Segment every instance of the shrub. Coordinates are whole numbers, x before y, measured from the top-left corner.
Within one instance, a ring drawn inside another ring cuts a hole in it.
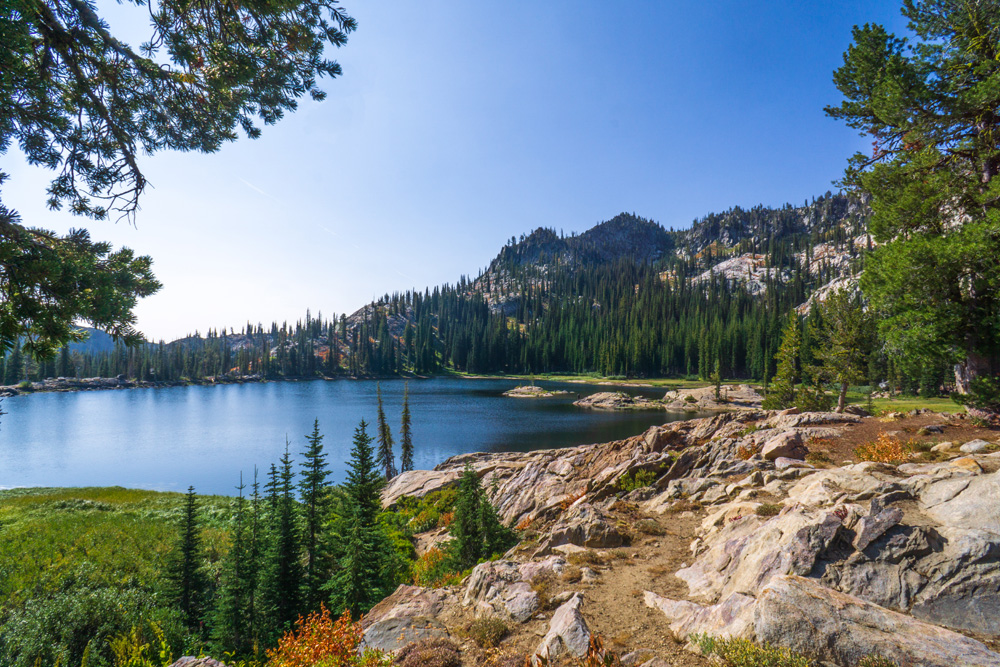
[[[859,460],[893,464],[897,464],[907,460],[909,456],[903,443],[897,438],[883,432],[878,434],[875,441],[858,446],[854,450],[854,454]]]
[[[569,563],[579,566],[590,565],[600,565],[602,561],[601,557],[595,552],[591,550],[586,550],[584,551],[572,552],[566,556]]]
[[[694,396],[690,395],[686,395],[684,399],[685,402],[690,403],[697,403],[697,399]]]
[[[879,655],[873,654],[863,657],[858,663],[857,667],[899,667],[896,663],[889,659]]]
[[[548,609],[553,606],[551,598],[554,591],[555,585],[554,576],[548,572],[536,575],[531,581],[531,588],[537,595],[540,609]]]
[[[596,634],[591,636],[587,654],[577,662],[578,667],[622,667],[622,662],[617,654],[604,648],[602,638]]]
[[[656,536],[661,536],[666,534],[665,529],[656,521],[652,519],[642,519],[635,523],[635,530],[644,534]]]
[[[451,568],[448,556],[440,548],[432,547],[415,561],[412,567],[413,581],[417,585],[437,588],[455,583],[455,576],[459,577]]]
[[[367,649],[359,655],[358,651],[363,635],[362,625],[351,621],[350,613],[346,612],[335,622],[324,605],[321,610],[299,618],[294,629],[289,631],[280,639],[277,648],[267,650],[268,667],[314,667],[320,665],[324,667],[374,667],[386,664],[387,660],[383,652]]]
[[[409,644],[399,651],[395,658],[394,662],[403,667],[461,667],[460,649],[451,641],[444,638],[427,638]]]
[[[778,515],[782,509],[781,505],[769,503],[763,503],[755,509],[755,514],[760,517],[772,517]]]
[[[508,633],[508,628],[506,624],[502,619],[492,616],[477,618],[468,626],[468,633],[475,643],[481,647],[486,648],[492,648],[497,646]]]
[[[630,492],[645,487],[652,486],[656,479],[656,475],[653,471],[645,470],[639,470],[632,474],[627,473],[618,480],[617,485],[619,490],[625,492]]]
[[[789,650],[776,647],[766,643],[759,644],[744,638],[721,639],[706,635],[692,635],[691,640],[697,644],[704,655],[709,656],[717,656],[725,667],[811,667],[810,661],[805,657]]]

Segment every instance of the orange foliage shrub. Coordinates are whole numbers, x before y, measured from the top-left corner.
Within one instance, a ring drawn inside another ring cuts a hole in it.
[[[581,498],[586,494],[586,490],[582,489],[579,493],[573,494],[562,500],[559,504],[561,509],[564,511],[568,510],[575,502]]]
[[[280,639],[277,648],[267,650],[268,667],[313,667],[318,664],[328,667],[374,667],[387,663],[382,652],[368,650],[359,654],[358,648],[361,642],[363,632],[360,623],[352,623],[350,613],[346,611],[338,620],[333,620],[328,609],[324,608],[299,619],[294,630],[288,632]]]
[[[859,460],[893,464],[897,464],[908,460],[909,456],[908,447],[897,438],[883,432],[878,434],[875,441],[858,446],[854,450],[854,454]]]
[[[516,525],[515,529],[519,531],[523,531],[528,529],[533,523],[534,519],[530,517],[525,517]]]

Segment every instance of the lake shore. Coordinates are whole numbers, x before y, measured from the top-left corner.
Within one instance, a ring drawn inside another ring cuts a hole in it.
[[[532,379],[543,382],[557,382],[586,385],[643,388],[669,387],[675,389],[705,387],[708,383],[671,378],[627,379],[612,379],[581,375],[553,375],[549,376],[469,374],[453,372],[431,375],[351,376],[334,376],[267,378],[256,374],[237,376],[223,375],[197,379],[186,379],[165,381],[128,379],[123,376],[115,378],[98,377],[84,378],[52,378],[35,382],[12,385],[0,385],[0,398],[38,393],[137,389],[194,386],[205,386],[278,382],[296,382],[350,380],[370,380],[450,378],[477,380],[519,380]]]

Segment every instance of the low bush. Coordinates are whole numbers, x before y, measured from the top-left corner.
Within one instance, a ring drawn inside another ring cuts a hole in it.
[[[461,667],[460,651],[457,645],[449,639],[441,638],[429,638],[413,642],[402,648],[396,656],[394,662],[403,667]]]
[[[412,566],[413,582],[417,585],[438,588],[459,583],[463,575],[454,571],[449,556],[443,551],[436,547],[432,547],[415,561]]]
[[[652,486],[656,479],[656,475],[653,471],[647,470],[638,470],[631,474],[627,473],[620,478],[617,483],[618,489],[623,492],[630,492],[645,487]]]
[[[268,667],[379,667],[389,664],[387,657],[380,651],[367,649],[359,653],[363,632],[360,623],[352,622],[349,612],[345,612],[340,618],[334,621],[326,607],[298,619],[293,630],[288,631],[280,640],[277,647],[267,651]]]
[[[532,590],[537,594],[539,603],[539,608],[544,610],[553,607],[551,599],[553,595],[555,587],[555,577],[550,573],[546,572],[535,576],[530,583]]]
[[[468,627],[468,634],[477,645],[484,648],[492,648],[498,646],[509,630],[506,623],[501,618],[490,616],[475,619]]]
[[[900,439],[883,432],[877,435],[877,439],[873,442],[862,444],[854,449],[854,456],[862,461],[868,461],[892,464],[899,464],[909,459],[909,447],[903,443]]]
[[[634,526],[636,531],[647,535],[660,536],[667,534],[665,530],[655,519],[640,519]]]
[[[805,657],[786,649],[775,647],[766,643],[758,643],[742,638],[723,639],[705,635],[692,635],[691,640],[698,645],[703,655],[717,657],[725,667],[811,667],[812,663]]]
[[[602,638],[596,634],[591,636],[587,654],[577,662],[578,667],[622,667],[623,664],[619,656],[614,652],[604,648]]]
[[[894,661],[879,655],[873,654],[863,657],[858,663],[857,667],[899,667]]]
[[[760,517],[772,517],[778,515],[783,507],[779,504],[767,503],[761,503],[755,510],[755,514]]]

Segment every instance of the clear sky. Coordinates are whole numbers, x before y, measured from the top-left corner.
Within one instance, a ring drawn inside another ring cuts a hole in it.
[[[164,289],[138,306],[139,326],[152,339],[172,339],[196,330],[300,319],[308,308],[324,314],[351,312],[380,294],[440,284],[478,273],[508,239],[542,226],[578,233],[625,210],[680,229],[707,213],[739,206],[799,204],[834,187],[850,154],[870,143],[823,114],[823,106],[840,101],[830,75],[841,62],[855,23],[878,22],[899,33],[905,29],[896,0],[758,0],[590,2],[344,0],[360,27],[334,55],[344,68],[344,77],[322,83],[329,96],[322,104],[307,101],[256,141],[242,139],[213,155],[160,153],[141,161],[152,186],[145,194],[136,226],[91,221],[45,210],[43,193],[52,173],[26,166],[16,150],[0,157],[0,165],[13,176],[2,192],[5,203],[20,211],[26,224],[60,230],[87,225],[94,237],[152,255]],[[134,36],[145,9],[104,1],[112,29]]]

